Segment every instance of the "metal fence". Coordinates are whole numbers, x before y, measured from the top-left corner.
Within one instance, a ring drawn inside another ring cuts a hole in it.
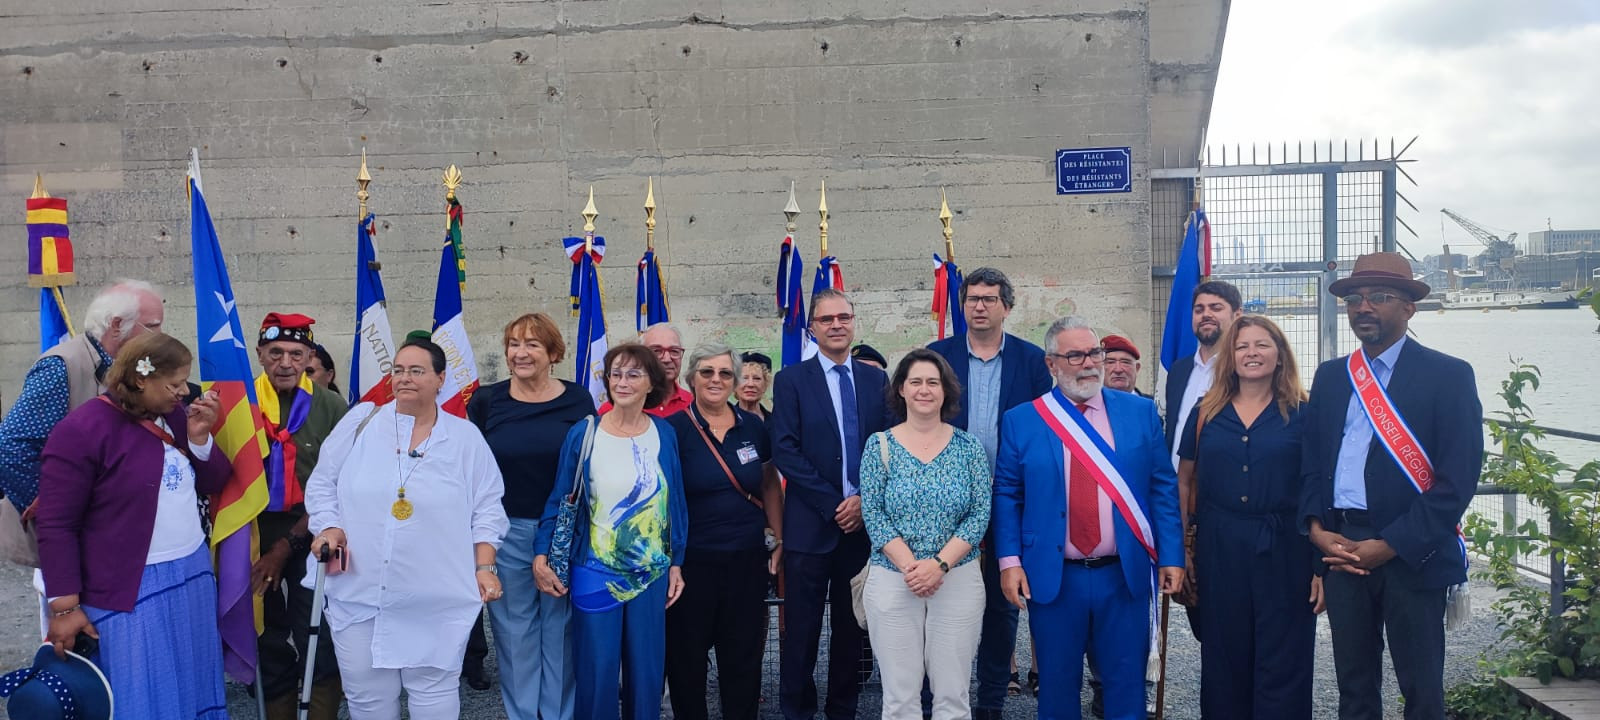
[[[1395,188],[1404,149],[1396,152],[1392,143],[1387,157],[1382,157],[1378,146],[1343,147],[1343,156],[1335,160],[1335,148],[1296,149],[1294,162],[1289,162],[1290,148],[1250,149],[1250,162],[1242,164],[1243,153],[1235,148],[1231,165],[1225,151],[1217,154],[1222,163],[1186,168],[1159,168],[1151,170],[1152,262],[1152,347],[1159,348],[1161,327],[1191,204],[1199,201],[1209,217],[1212,241],[1213,278],[1228,281],[1240,288],[1247,312],[1269,315],[1286,331],[1307,384],[1319,362],[1347,353],[1356,343],[1335,302],[1324,290],[1331,282],[1348,273],[1356,257],[1372,251],[1397,249],[1398,203],[1405,200]]]

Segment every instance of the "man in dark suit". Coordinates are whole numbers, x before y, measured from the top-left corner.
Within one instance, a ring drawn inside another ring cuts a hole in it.
[[[961,408],[950,423],[975,435],[983,446],[992,472],[995,464],[1001,414],[1049,391],[1051,381],[1042,348],[1004,331],[1004,323],[1015,303],[1014,290],[1008,278],[998,269],[983,267],[965,276],[959,293],[968,332],[931,343],[927,347],[944,357],[961,383]],[[998,719],[1003,711],[1018,625],[1018,609],[1001,594],[992,535],[986,536],[981,561],[987,596],[976,663],[978,688],[973,704],[975,720]]]
[[[1477,487],[1483,456],[1482,411],[1471,366],[1406,338],[1408,322],[1430,287],[1413,279],[1409,263],[1395,252],[1360,256],[1350,276],[1330,284],[1329,291],[1344,301],[1352,330],[1363,346],[1356,354],[1321,364],[1316,373],[1304,427],[1302,526],[1327,563],[1324,584],[1340,696],[1338,716],[1345,720],[1376,720],[1383,717],[1381,656],[1386,636],[1407,720],[1443,720],[1444,617],[1450,589],[1466,581],[1464,550],[1456,528]],[[1407,458],[1407,470],[1394,458]]]
[[[1046,333],[1047,360],[1057,387],[1031,404],[1014,408],[1004,415],[994,486],[993,533],[1004,595],[1019,607],[1027,601],[1041,676],[1038,715],[1048,720],[1080,718],[1083,657],[1091,642],[1104,684],[1105,716],[1113,720],[1143,720],[1146,711],[1144,679],[1149,639],[1152,570],[1158,570],[1161,593],[1176,592],[1185,572],[1175,472],[1167,457],[1160,419],[1152,400],[1103,388],[1101,361],[1105,354],[1093,329],[1079,317],[1057,320]]]
[[[813,296],[809,323],[819,345],[816,357],[780,371],[774,381],[771,423],[775,463],[787,480],[782,543],[784,551],[786,634],[780,652],[780,709],[787,720],[811,720],[818,707],[814,675],[825,603],[831,600],[831,644],[829,650],[829,694],[823,711],[830,720],[843,720],[856,717],[864,634],[853,616],[850,580],[867,564],[869,541],[863,527],[858,487],[861,450],[867,437],[888,427],[885,397],[886,375],[882,370],[852,360],[849,354],[854,335],[853,306],[845,294],[828,288]]]

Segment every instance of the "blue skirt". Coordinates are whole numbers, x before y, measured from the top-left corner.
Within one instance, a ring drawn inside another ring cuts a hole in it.
[[[108,679],[113,692],[116,717],[120,720],[228,720],[224,688],[222,650],[217,625],[217,589],[209,554],[203,545],[186,558],[145,566],[135,607],[130,613],[83,607],[100,636],[99,653],[94,659]]]

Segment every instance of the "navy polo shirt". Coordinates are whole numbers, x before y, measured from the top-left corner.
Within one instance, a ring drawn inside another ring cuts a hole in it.
[[[695,426],[699,425],[744,492],[762,500],[763,467],[771,460],[771,444],[765,425],[758,416],[734,407],[735,422],[720,442],[706,425],[696,406],[692,406],[669,417],[668,421],[677,434],[684,489],[688,506],[689,523],[687,547],[695,549],[733,551],[764,548],[765,512],[738,492]]]

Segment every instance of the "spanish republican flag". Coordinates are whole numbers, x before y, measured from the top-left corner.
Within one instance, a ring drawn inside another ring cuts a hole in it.
[[[254,681],[257,639],[261,631],[261,599],[250,591],[250,570],[259,553],[255,517],[268,506],[268,491],[263,460],[268,451],[250,368],[248,352],[220,244],[205,201],[196,150],[192,150],[188,178],[198,346],[196,354],[203,389],[218,393],[221,405],[219,423],[214,430],[215,450],[225,453],[232,465],[232,476],[222,493],[212,498],[213,529],[211,538],[219,593],[218,620],[223,645],[225,670],[234,680],[245,683]]]

